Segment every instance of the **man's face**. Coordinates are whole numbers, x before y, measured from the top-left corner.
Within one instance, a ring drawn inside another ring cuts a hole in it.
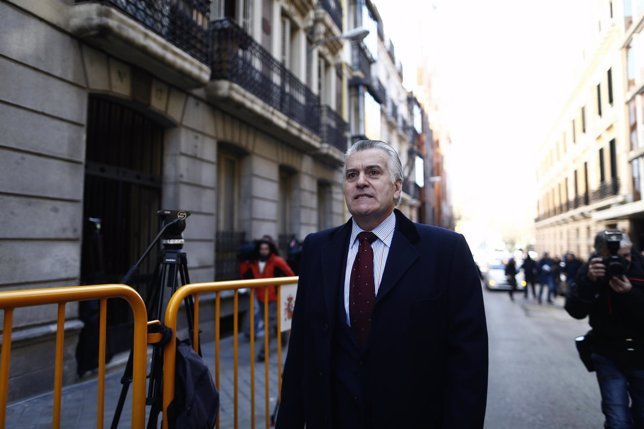
[[[618,256],[620,256],[627,260],[627,261],[630,267],[631,259],[631,248],[629,247],[623,247],[625,248],[620,248],[618,252]]]
[[[387,155],[379,149],[369,149],[353,153],[346,161],[344,188],[344,195],[348,209],[360,227],[367,230],[371,230],[382,222],[394,209],[395,203],[401,192],[401,185],[400,181],[394,183],[388,166]]]
[[[622,247],[618,250],[617,255],[624,258],[628,262],[628,266],[630,267],[631,261],[631,247]],[[610,252],[605,245],[598,254],[602,257],[606,257],[610,256]]]

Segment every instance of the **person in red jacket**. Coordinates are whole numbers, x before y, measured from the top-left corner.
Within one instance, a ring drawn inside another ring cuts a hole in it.
[[[255,246],[256,259],[245,261],[240,264],[240,274],[242,279],[248,279],[271,278],[289,276],[294,276],[295,274],[284,259],[279,256],[277,248],[270,236],[264,235],[261,239],[257,240]],[[268,304],[269,318],[269,329],[264,329],[265,334],[268,332],[272,336],[277,334],[277,296],[275,286],[269,286],[267,297],[264,289],[257,289],[256,296],[259,306],[259,315],[263,321],[266,304]],[[264,347],[260,347],[257,359],[262,362],[265,357]],[[286,343],[286,337],[282,336],[282,344]]]

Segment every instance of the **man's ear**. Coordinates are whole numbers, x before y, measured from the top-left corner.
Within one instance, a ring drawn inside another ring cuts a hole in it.
[[[402,181],[400,180],[396,180],[394,184],[395,186],[394,198],[397,199],[399,198],[402,191]]]

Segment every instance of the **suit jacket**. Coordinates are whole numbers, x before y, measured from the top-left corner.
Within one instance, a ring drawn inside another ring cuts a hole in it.
[[[358,364],[366,373],[364,389],[369,392],[368,414],[369,428],[482,428],[486,405],[488,358],[487,333],[481,286],[474,261],[463,236],[440,228],[413,223],[396,209],[396,226],[373,312],[370,337]],[[351,417],[337,414],[353,412],[351,405],[338,407],[335,395],[332,357],[337,346],[337,323],[342,323],[338,301],[343,286],[347,255],[352,225],[350,221],[343,226],[309,235],[304,243],[290,344],[284,370],[280,406],[277,419],[277,429],[303,428],[312,429],[337,427],[337,421],[351,421]]]

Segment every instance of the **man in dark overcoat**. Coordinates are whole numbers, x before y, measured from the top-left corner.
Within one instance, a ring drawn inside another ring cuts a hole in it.
[[[395,208],[401,197],[402,167],[396,151],[386,142],[362,140],[354,144],[347,153],[345,162],[344,195],[352,219],[343,226],[309,235],[304,242],[290,344],[284,370],[280,405],[277,418],[277,429],[308,429],[451,428],[482,428],[485,414],[488,366],[488,341],[481,285],[471,253],[463,236],[448,230],[414,223]]]

